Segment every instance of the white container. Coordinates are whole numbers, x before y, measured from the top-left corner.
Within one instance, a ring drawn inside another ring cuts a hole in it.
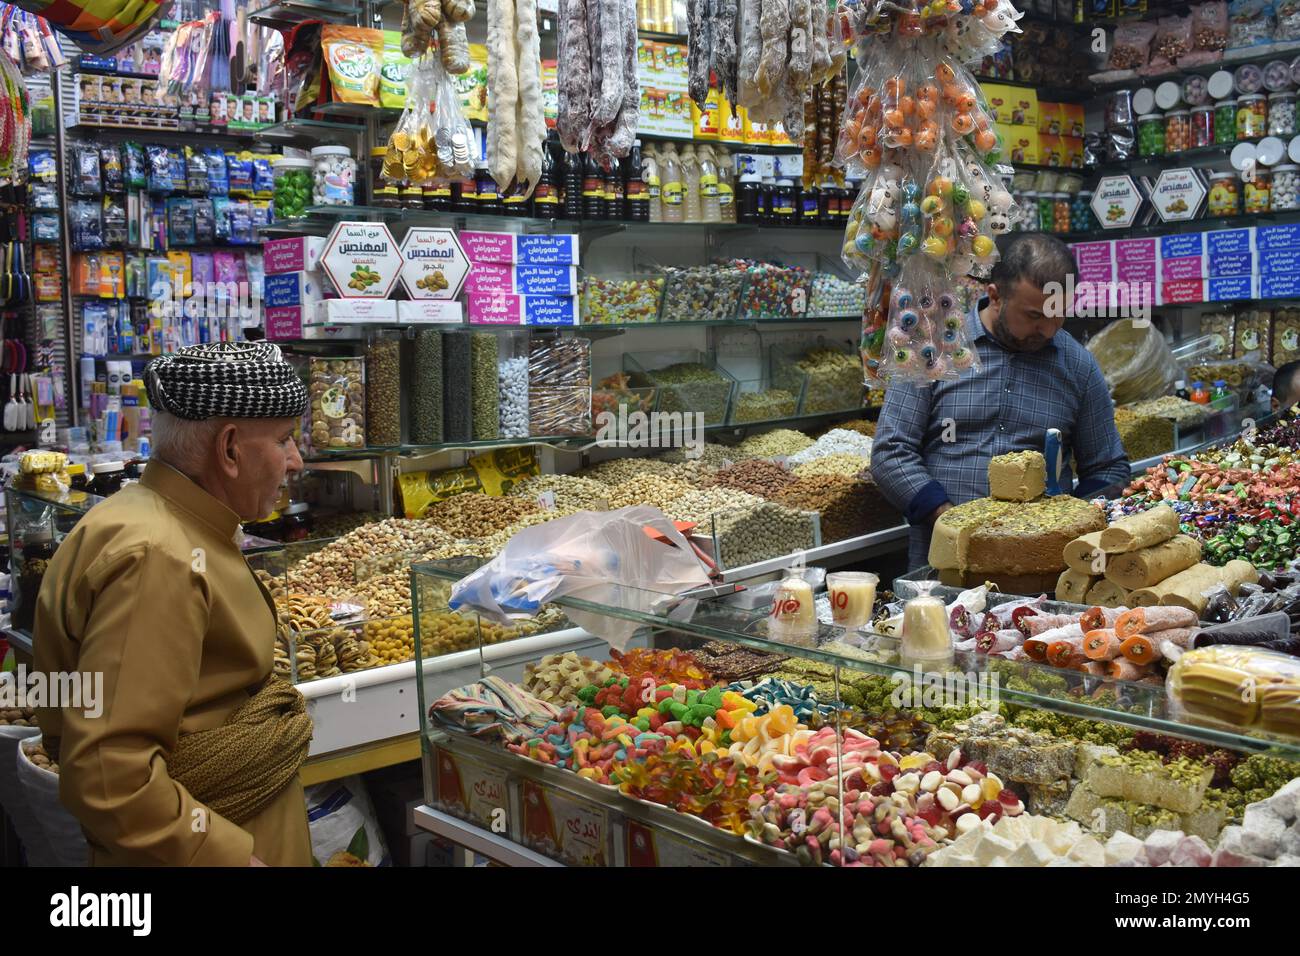
[[[357,176],[357,162],[346,146],[327,145],[313,148],[311,154],[314,168],[313,189],[313,204],[318,205],[332,205],[349,206],[354,204],[354,189]]]

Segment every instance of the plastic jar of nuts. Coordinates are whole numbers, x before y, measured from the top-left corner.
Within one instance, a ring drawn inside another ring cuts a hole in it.
[[[1206,147],[1214,144],[1214,107],[1207,105],[1191,109],[1190,140],[1190,147],[1195,148]]]
[[[1266,134],[1267,126],[1267,104],[1265,94],[1248,94],[1238,97],[1236,115],[1236,131],[1238,140],[1260,137]]]
[[[1165,153],[1165,120],[1161,114],[1146,114],[1139,117],[1137,131],[1138,146],[1139,156],[1159,156]]]
[[[1234,171],[1211,172],[1208,177],[1208,185],[1207,214],[1212,217],[1234,216],[1240,214],[1240,185],[1237,175]]]
[[[311,149],[311,157],[314,165],[313,202],[317,205],[354,205],[354,186],[357,174],[357,163],[346,146],[324,145]]]
[[[1258,166],[1253,169],[1253,178],[1244,182],[1244,213],[1249,214],[1267,213],[1271,208],[1272,174],[1271,170]]]
[[[1165,129],[1164,144],[1166,153],[1173,153],[1189,148],[1190,142],[1190,118],[1189,111],[1180,109],[1168,111],[1165,115]]]
[[[1230,143],[1236,141],[1236,112],[1237,104],[1235,99],[1230,98],[1217,101],[1214,106],[1214,141],[1215,145]]]
[[[1272,175],[1271,211],[1288,211],[1300,208],[1300,165],[1292,164],[1282,164],[1273,168]]]
[[[1271,93],[1268,98],[1268,135],[1293,135],[1296,130],[1296,96],[1293,91]]]

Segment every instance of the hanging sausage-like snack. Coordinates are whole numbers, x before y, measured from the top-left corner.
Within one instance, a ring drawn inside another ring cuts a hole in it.
[[[517,110],[519,95],[517,53],[514,40],[515,0],[489,0],[487,42],[489,107],[488,111],[487,142],[488,169],[500,188],[505,189],[515,177],[518,161]]]
[[[439,51],[442,64],[447,71],[454,75],[464,74],[469,70],[471,63],[468,39],[464,23],[452,22],[444,18],[437,28],[439,40]]]
[[[709,76],[712,54],[712,33],[711,0],[687,0],[689,38],[687,59],[688,63],[688,88],[691,98],[699,108],[704,109],[709,87]]]
[[[516,54],[518,73],[518,90],[516,132],[518,143],[518,165],[514,176],[523,189],[525,198],[531,194],[541,175],[546,127],[542,103],[542,87],[540,53],[540,40],[537,27],[537,0],[516,0]]]
[[[585,0],[562,0],[558,26],[557,109],[557,129],[563,148],[569,152],[578,152],[589,113],[592,84],[592,69],[590,56],[586,5]]]

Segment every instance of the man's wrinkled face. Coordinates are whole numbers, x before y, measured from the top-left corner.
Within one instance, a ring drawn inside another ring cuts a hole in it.
[[[304,467],[293,436],[297,419],[291,418],[235,420],[229,447],[237,466],[237,476],[231,487],[232,505],[243,521],[250,521],[265,517],[273,511],[288,476],[300,472]]]
[[[1008,350],[1018,352],[1036,352],[1046,347],[1064,324],[1064,315],[1051,317],[1046,314],[1046,295],[1042,288],[1027,280],[1021,279],[1006,293],[995,285],[989,285],[990,304],[996,309],[992,332],[999,343]]]

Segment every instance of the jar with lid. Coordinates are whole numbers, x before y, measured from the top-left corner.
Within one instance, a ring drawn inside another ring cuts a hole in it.
[[[354,204],[354,188],[357,172],[357,164],[348,147],[339,145],[325,145],[312,148],[311,155],[314,169],[313,202],[317,205],[337,205],[348,206]]]
[[[1236,139],[1241,140],[1260,137],[1266,134],[1267,126],[1267,108],[1266,97],[1262,94],[1247,94],[1238,98],[1236,116]]]
[[[281,523],[281,540],[287,542],[305,540],[311,537],[311,532],[313,523],[309,511],[309,504],[305,502],[292,502],[282,512]]]
[[[126,478],[125,462],[118,460],[117,461],[99,462],[91,466],[92,477],[87,488],[88,493],[104,497],[108,497],[120,490]]]
[[[1082,190],[1073,197],[1071,204],[1070,227],[1072,232],[1085,232],[1096,228],[1095,220],[1091,208],[1093,192],[1088,190]]]
[[[11,626],[30,633],[33,629],[37,602],[44,576],[57,549],[52,530],[44,524],[25,532],[20,527],[16,558],[12,563],[15,567],[17,580],[13,584],[13,602],[11,612]]]
[[[1208,180],[1207,215],[1214,217],[1234,216],[1240,214],[1240,185],[1237,175],[1234,171],[1220,171],[1209,173]]]
[[[313,160],[304,158],[282,157],[272,163],[273,181],[273,210],[277,219],[300,219],[307,217],[307,207],[312,203],[313,189]]]
[[[408,180],[403,183],[399,193],[399,203],[401,207],[409,209],[424,209],[424,186],[418,182]]]
[[[1287,163],[1275,166],[1272,171],[1271,211],[1288,211],[1300,208],[1300,198],[1297,193],[1300,189],[1300,165]]]
[[[1237,100],[1229,98],[1217,101],[1214,106],[1214,144],[1219,145],[1235,142],[1236,138],[1236,120]]]
[[[1190,144],[1190,116],[1189,111],[1181,109],[1168,111],[1165,115],[1165,153],[1174,153],[1187,149]]]
[[[1165,120],[1161,114],[1146,114],[1139,117],[1137,131],[1138,147],[1139,155],[1146,157],[1163,155],[1165,151]]]
[[[370,201],[371,205],[383,208],[397,208],[400,204],[400,183],[390,179],[384,174],[384,158],[387,152],[387,148],[382,146],[371,149],[370,176]]]
[[[1294,92],[1274,92],[1268,96],[1268,116],[1267,129],[1269,135],[1293,135],[1296,131],[1296,96]]]
[[[1063,192],[1058,192],[1052,195],[1053,203],[1053,214],[1051,231],[1058,233],[1066,233],[1070,231],[1070,196]]]
[[[1260,166],[1255,166],[1251,179],[1245,181],[1243,190],[1244,198],[1243,206],[1245,214],[1256,214],[1268,212],[1271,207],[1272,173],[1270,169]]]
[[[1195,148],[1207,147],[1214,143],[1214,107],[1206,105],[1202,105],[1191,110],[1190,137],[1190,147]]]
[[[1054,192],[1040,192],[1037,199],[1038,215],[1038,230],[1044,232],[1052,232],[1053,224],[1055,208],[1054,203]]]

